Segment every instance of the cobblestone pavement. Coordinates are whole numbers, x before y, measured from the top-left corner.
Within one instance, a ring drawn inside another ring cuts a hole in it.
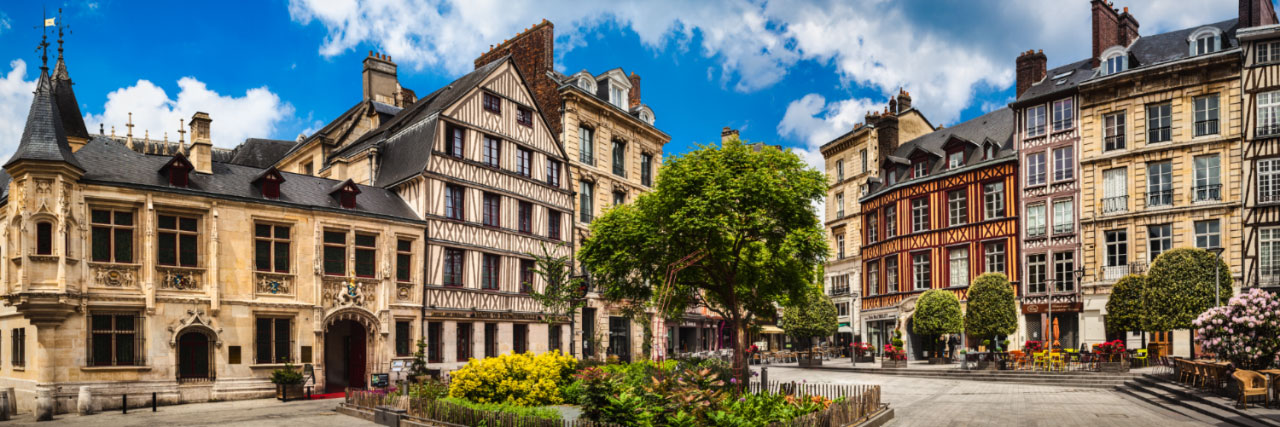
[[[340,414],[333,410],[342,399],[333,399],[282,403],[274,399],[256,399],[235,401],[163,406],[154,414],[148,408],[131,409],[129,415],[115,411],[86,416],[67,414],[58,415],[53,422],[36,423],[31,413],[24,413],[8,422],[0,422],[4,426],[91,426],[95,427],[136,426],[325,426],[373,426],[377,425],[361,419]]]
[[[1064,387],[1038,385],[880,375],[780,367],[769,367],[769,381],[802,381],[847,384],[881,384],[882,397],[895,411],[895,417],[889,426],[1087,426],[1093,427],[1110,426],[1202,426],[1203,422],[1139,402],[1135,399],[1107,389]]]

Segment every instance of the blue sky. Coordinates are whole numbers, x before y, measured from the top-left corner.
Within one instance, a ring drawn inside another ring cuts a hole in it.
[[[546,17],[556,24],[556,60],[559,70],[570,73],[583,69],[598,73],[618,66],[641,75],[644,101],[654,109],[658,127],[672,136],[667,153],[684,153],[699,143],[716,141],[722,126],[740,128],[744,138],[797,148],[811,163],[820,163],[816,147],[851,128],[869,108],[879,109],[900,86],[912,93],[914,102],[935,124],[952,124],[1006,104],[1012,96],[1014,57],[1028,49],[1044,49],[1052,68],[1089,55],[1089,2],[1052,0],[999,1],[781,0],[766,3],[742,0],[603,2],[465,0],[345,1],[295,0],[205,2],[189,9],[185,3],[97,0],[46,4],[51,16],[59,6],[74,33],[67,37],[66,57],[86,124],[96,133],[99,122],[123,135],[127,113],[134,112],[135,134],[176,139],[177,121],[199,110],[212,114],[215,144],[230,147],[247,137],[291,139],[314,130],[359,101],[361,61],[370,49],[388,53],[398,62],[401,84],[425,95],[466,72],[476,55]],[[41,2],[0,3],[0,158],[8,158],[20,135],[40,61],[38,52]],[[1118,0],[1116,7],[1130,7],[1147,35],[1236,17],[1236,0]]]

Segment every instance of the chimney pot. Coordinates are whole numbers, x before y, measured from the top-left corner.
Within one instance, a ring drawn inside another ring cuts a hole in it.
[[[1042,50],[1037,52],[1033,49],[1027,54],[1021,56],[1016,59],[1016,92],[1015,97],[1019,97],[1035,83],[1044,79],[1047,73],[1047,59]]]

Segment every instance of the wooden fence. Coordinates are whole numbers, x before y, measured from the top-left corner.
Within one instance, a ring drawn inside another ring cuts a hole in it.
[[[823,383],[787,382],[770,381],[767,385],[760,382],[751,382],[748,387],[748,392],[755,393],[768,392],[777,394],[819,396],[831,399],[846,397],[862,396],[874,389],[878,394],[879,386],[874,385],[831,384]]]
[[[816,392],[808,395],[816,395],[834,399],[838,397],[844,397],[844,401],[833,403],[825,410],[813,413],[787,421],[771,424],[770,427],[790,426],[795,427],[826,427],[855,425],[865,421],[887,407],[880,402],[881,390],[879,385],[853,385],[807,384],[802,383],[797,386],[797,390],[812,390]],[[824,392],[829,394],[820,394]]]

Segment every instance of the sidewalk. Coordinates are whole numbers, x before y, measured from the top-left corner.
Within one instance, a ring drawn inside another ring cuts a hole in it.
[[[24,413],[10,421],[0,423],[6,426],[82,426],[103,427],[112,426],[288,426],[375,426],[375,424],[356,418],[339,414],[333,410],[343,400],[337,399],[297,401],[285,403],[272,399],[245,400],[162,406],[154,413],[148,408],[131,409],[128,414],[114,411],[85,416],[70,414],[57,415],[53,422],[35,422],[33,413]]]

